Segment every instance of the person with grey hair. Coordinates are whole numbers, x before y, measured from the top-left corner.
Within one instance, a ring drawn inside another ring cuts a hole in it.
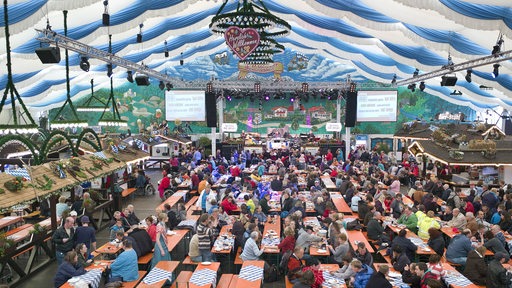
[[[390,240],[389,236],[385,233],[385,230],[381,222],[381,217],[382,219],[381,213],[377,211],[378,212],[375,212],[373,217],[368,223],[367,230],[367,234],[369,239],[379,241],[379,245],[383,248],[387,247],[389,244]]]
[[[259,237],[259,233],[256,231],[252,231],[254,232],[251,232],[250,236],[246,241],[243,251],[240,256],[243,261],[254,260],[260,260],[259,257],[263,254],[264,246],[260,249],[258,247],[257,241]]]

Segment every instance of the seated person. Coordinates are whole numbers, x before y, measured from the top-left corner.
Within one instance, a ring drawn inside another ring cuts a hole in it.
[[[119,281],[126,282],[134,281],[138,279],[138,270],[137,255],[135,251],[131,240],[126,240],[123,242],[124,250],[109,266],[111,270],[111,274],[109,280],[109,282]]]
[[[287,275],[290,282],[293,283],[299,282],[300,275],[302,272],[303,266],[302,259],[304,255],[304,248],[299,246],[295,246],[293,254],[290,257],[287,265],[288,271]]]
[[[197,234],[194,234],[191,239],[190,241],[189,248],[189,252],[188,254],[193,262],[202,262],[202,256],[199,250],[199,238]]]
[[[258,245],[256,242],[260,234],[256,231],[252,231],[249,238],[245,243],[243,251],[240,256],[241,257],[243,261],[254,260],[260,260],[259,258],[263,253],[264,246],[262,249],[258,249]]]
[[[313,234],[313,227],[308,225],[309,226],[306,226],[304,230],[302,228],[299,232],[299,236],[297,237],[296,244],[298,246],[305,247],[308,252],[309,250],[309,246],[314,242],[319,242],[323,240],[322,237],[317,236]]]
[[[54,279],[54,287],[58,288],[64,284],[70,279],[75,276],[79,276],[85,274],[86,272],[82,266],[78,264],[78,254],[74,251],[68,251],[64,257],[64,260],[60,266],[59,266]]]

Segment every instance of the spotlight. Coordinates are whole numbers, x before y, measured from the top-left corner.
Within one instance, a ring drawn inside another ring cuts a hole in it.
[[[232,101],[232,97],[229,95],[225,98],[229,101]]]
[[[290,102],[293,102],[291,103],[295,102],[295,97],[291,96],[293,97],[290,97]]]
[[[183,66],[184,64],[183,56],[183,52],[181,52],[180,55],[180,65]]]
[[[142,43],[142,28],[145,26],[142,24],[143,23],[139,24],[139,33],[137,34],[136,41],[138,43]]]
[[[127,71],[127,81],[130,81],[128,82],[133,83],[134,81],[133,76],[133,72],[131,71]]]
[[[88,61],[87,57],[81,57],[80,66],[80,67],[83,71],[88,72],[90,67],[90,63]]]
[[[466,81],[469,83],[473,82],[472,81],[472,71],[473,70],[469,69],[466,71],[467,73],[465,77]]]
[[[265,101],[269,101],[270,99],[269,95],[267,94],[266,93],[264,97]]]
[[[419,70],[420,69],[416,68],[413,74],[413,77],[417,77],[419,74]]]
[[[501,34],[500,36],[496,44],[496,45],[493,46],[493,51],[492,49],[491,55],[493,55],[497,57],[500,52],[501,52],[501,46],[504,42],[503,37]]]
[[[261,90],[261,83],[259,82],[255,82],[254,85],[254,92],[259,93]]]
[[[108,63],[107,66],[107,76],[110,77],[113,75],[113,68],[111,63]]]
[[[419,87],[420,91],[424,91],[424,90],[426,86],[425,87],[425,82],[422,81],[422,83],[421,81]]]
[[[394,85],[396,84],[397,80],[397,75],[395,74],[392,79],[391,84]]]
[[[108,0],[104,0],[106,1],[103,1],[104,8],[104,12],[102,16],[102,24],[105,26],[110,26],[110,16],[108,10]]]
[[[167,46],[167,41],[164,41],[164,54],[165,58],[168,58],[169,56],[169,52]]]
[[[212,82],[208,82],[206,88],[206,92],[209,93],[213,92],[213,84]]]
[[[166,87],[164,82],[162,80],[161,82],[160,80],[158,88],[159,86],[160,90],[164,90],[165,88]]]
[[[408,87],[407,88],[411,90],[413,92],[415,92],[416,86],[416,84],[415,83],[408,85]]]
[[[169,83],[166,84],[167,91],[171,91],[169,90],[173,89],[173,84]]]
[[[500,64],[494,64],[493,66],[493,70],[492,74],[493,78],[495,78],[499,76],[499,70]]]

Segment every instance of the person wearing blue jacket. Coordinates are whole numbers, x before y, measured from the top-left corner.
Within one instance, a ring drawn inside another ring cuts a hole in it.
[[[464,229],[462,233],[453,237],[446,251],[446,257],[448,261],[458,264],[462,265],[466,265],[467,257],[468,253],[474,249],[471,242],[469,236],[472,232],[468,229]]]
[[[373,273],[374,272],[372,268],[365,264],[363,264],[358,260],[353,260],[351,263],[352,270],[356,273],[352,280],[350,281],[353,283],[353,287],[356,288],[365,288],[367,283],[371,277]]]
[[[124,251],[117,257],[115,261],[110,264],[111,276],[109,282],[119,281],[128,282],[137,280],[139,276],[138,271],[137,256],[136,252],[133,248],[133,244],[131,240],[125,240],[123,243]]]
[[[72,251],[67,252],[61,265],[59,266],[54,279],[54,287],[58,288],[64,284],[73,277],[82,275],[86,273],[86,272],[82,266],[78,265],[78,257],[76,252],[72,250]]]

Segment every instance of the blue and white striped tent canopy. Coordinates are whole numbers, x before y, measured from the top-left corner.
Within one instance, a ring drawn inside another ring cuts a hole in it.
[[[266,7],[274,14],[288,21],[292,27],[291,35],[277,40],[287,48],[286,52],[321,56],[325,62],[335,65],[315,65],[310,73],[291,73],[285,74],[297,81],[340,81],[350,74],[353,79],[389,83],[395,74],[401,79],[409,78],[417,67],[422,73],[436,70],[447,63],[448,54],[458,63],[489,55],[501,32],[504,36],[504,50],[512,48],[512,1],[503,0],[307,0],[263,0]],[[33,51],[39,46],[34,28],[45,28],[47,17],[54,31],[63,33],[63,10],[68,10],[68,36],[79,41],[103,50],[107,50],[108,34],[112,34],[113,53],[136,63],[143,62],[152,68],[188,80],[217,78],[228,79],[236,73],[236,61],[231,61],[227,67],[215,64],[209,58],[228,50],[222,36],[212,34],[207,27],[223,1],[203,0],[111,0],[109,6],[111,27],[102,26],[103,0],[9,0],[9,25],[13,58],[14,80],[17,88],[30,110],[39,111],[59,106],[65,101],[65,61],[54,65],[42,65]],[[465,74],[460,73],[457,87],[440,87],[439,78],[429,80],[425,91],[451,102],[482,109],[500,107],[512,109],[512,91],[511,62],[501,63],[499,78],[491,77],[492,65],[474,68],[472,84],[463,80]],[[96,89],[109,86],[105,63],[91,59],[91,71],[86,73],[79,69],[80,56],[70,52],[72,98],[77,98],[89,92],[90,79],[94,77]],[[113,70],[116,84],[125,82],[126,73],[124,69],[118,68]],[[0,59],[6,60],[4,29],[0,29]],[[228,0],[225,11],[234,11],[240,0]],[[5,88],[7,77],[3,68],[0,72],[0,90]],[[141,22],[144,43],[135,43]],[[164,40],[172,57],[164,58]],[[454,89],[462,91],[464,95],[449,95]],[[492,91],[479,89],[480,85],[494,87]],[[0,14],[0,26],[5,26],[5,18]],[[182,67],[178,64],[182,58],[185,63]]]

